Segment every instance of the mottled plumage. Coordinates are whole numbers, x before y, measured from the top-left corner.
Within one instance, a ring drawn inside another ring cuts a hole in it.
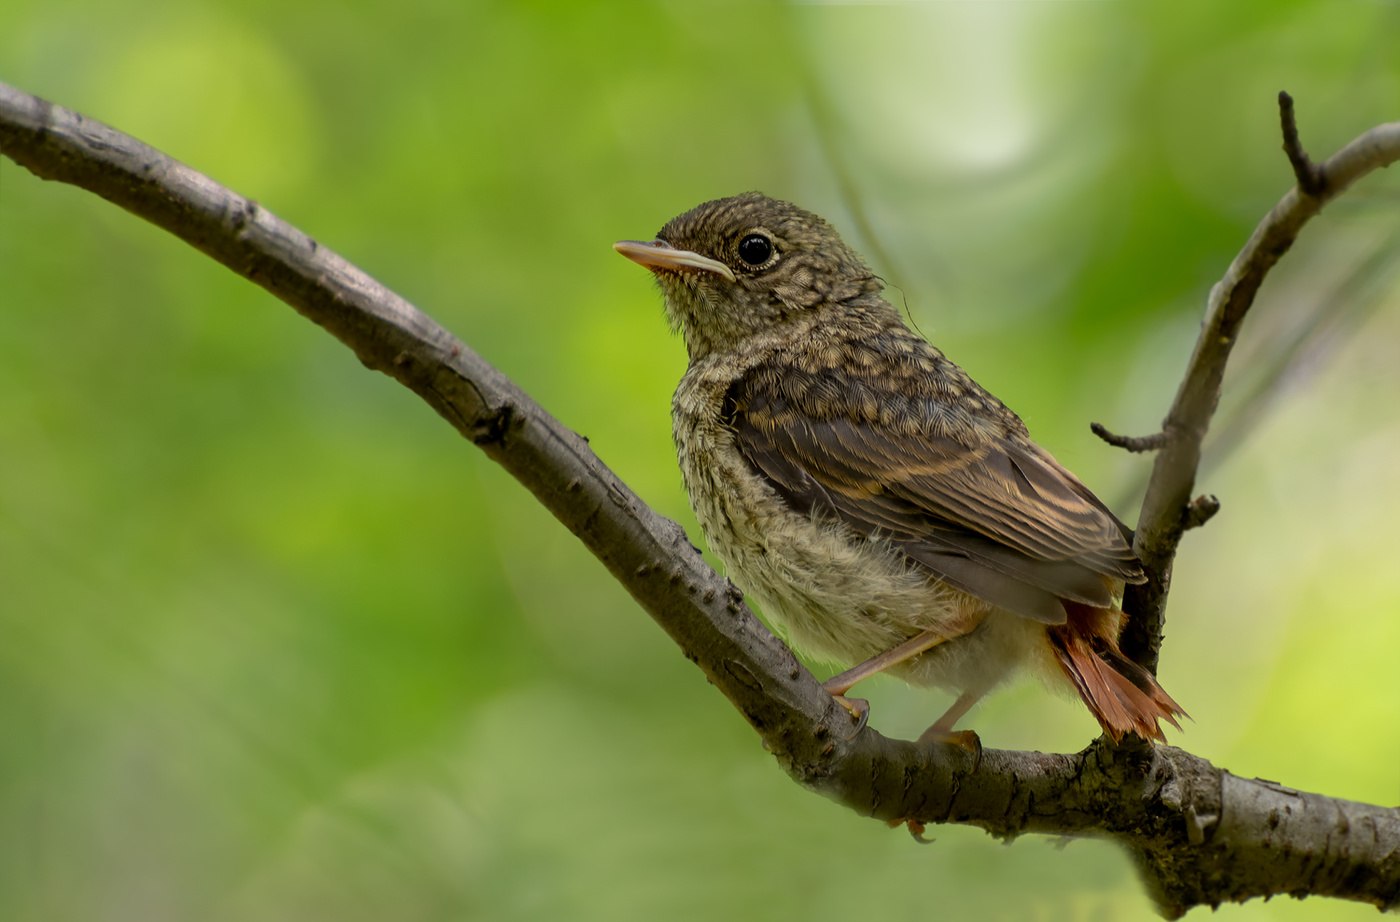
[[[961,696],[930,732],[943,736],[974,701],[1021,664],[1077,689],[1107,732],[1162,738],[1157,722],[1183,713],[1150,675],[1117,652],[1122,585],[1143,578],[1122,526],[1097,498],[1030,438],[1021,419],[911,329],[881,294],[881,282],[825,221],[792,205],[752,193],[704,204],[670,221],[651,243],[621,242],[618,251],[653,270],[664,292],[669,318],[684,334],[691,362],[673,400],[673,426],[682,472],[698,521],[734,579],[800,651],[835,662],[865,664],[831,680],[827,687],[837,696],[868,673],[887,669],[916,682],[949,688]]]

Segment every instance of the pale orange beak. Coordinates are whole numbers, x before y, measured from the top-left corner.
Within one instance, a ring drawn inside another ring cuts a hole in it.
[[[651,270],[686,271],[702,271],[719,275],[731,282],[736,281],[733,272],[723,263],[691,251],[679,249],[660,239],[648,242],[634,241],[618,241],[613,246],[616,251],[627,258]]]

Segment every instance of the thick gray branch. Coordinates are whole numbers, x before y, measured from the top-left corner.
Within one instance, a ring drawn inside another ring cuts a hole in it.
[[[1111,837],[1133,852],[1165,914],[1177,915],[1194,905],[1287,892],[1309,892],[1391,906],[1400,901],[1400,811],[1306,794],[1235,778],[1197,757],[1170,747],[1112,749],[1100,742],[1075,755],[990,750],[978,761],[952,750],[931,751],[852,727],[850,717],[747,609],[731,586],[705,565],[677,525],[656,515],[604,466],[585,443],[433,320],[333,253],[256,205],[122,133],[0,84],[0,151],[38,176],[84,187],[171,232],[286,302],[349,346],[364,364],[403,383],[513,475],[582,540],[743,714],[794,778],[863,814],[889,821],[960,822],[1009,838],[1024,832]]]

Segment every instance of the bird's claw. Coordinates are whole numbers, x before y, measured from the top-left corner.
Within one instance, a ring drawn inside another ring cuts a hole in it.
[[[887,821],[887,825],[893,830],[902,826],[906,827],[914,840],[921,844],[931,844],[936,840],[925,836],[926,826],[923,822],[913,818],[901,818]]]
[[[911,818],[905,820],[904,823],[913,839],[920,844],[931,844],[936,840],[925,836],[926,827],[925,824],[917,820]]]
[[[843,695],[837,694],[833,696],[834,701],[847,710],[856,723],[850,734],[853,736],[865,727],[868,721],[869,713],[869,705],[866,699],[848,698]]]

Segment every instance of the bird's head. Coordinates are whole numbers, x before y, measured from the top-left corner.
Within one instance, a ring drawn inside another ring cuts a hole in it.
[[[827,305],[837,305],[878,294],[883,284],[823,218],[792,205],[755,192],[707,202],[670,220],[651,242],[620,241],[613,246],[619,253],[653,271],[662,289],[670,322],[683,331],[692,362],[710,353],[736,351],[753,335],[764,333]]]

